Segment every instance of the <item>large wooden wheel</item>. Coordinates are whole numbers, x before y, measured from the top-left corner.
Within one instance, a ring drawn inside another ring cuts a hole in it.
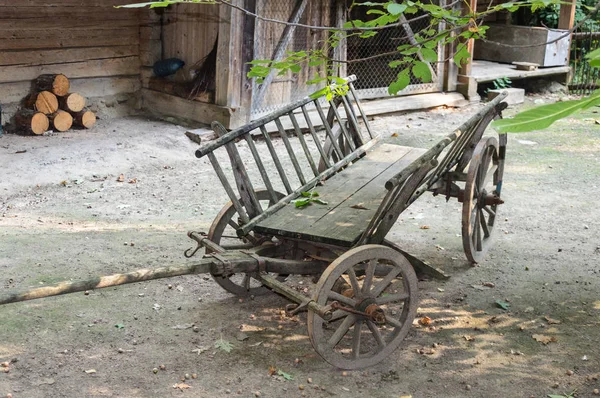
[[[230,201],[219,213],[216,217],[211,226],[208,235],[208,239],[226,248],[251,248],[259,245],[264,242],[264,237],[255,235],[252,232],[246,236],[241,238],[237,236],[236,231],[240,226],[241,222],[237,211]],[[215,281],[222,287],[229,292],[238,296],[244,297],[261,295],[270,292],[269,288],[264,287],[255,273],[242,273],[240,274],[218,275],[212,275]],[[255,193],[262,206],[266,208],[270,200],[269,195],[267,191],[262,190]],[[278,198],[285,196],[277,192]]]
[[[462,224],[463,247],[468,260],[474,263],[480,262],[490,248],[499,205],[503,203],[500,198],[502,185],[504,164],[504,148],[501,147],[499,152],[498,142],[495,137],[488,137],[480,140],[475,149],[468,169],[463,199]]]
[[[350,250],[332,262],[322,275],[316,287],[314,299],[319,305],[332,305],[335,309],[331,320],[326,321],[311,311],[308,314],[308,333],[313,347],[330,364],[343,369],[355,369],[371,366],[383,360],[398,347],[410,329],[418,307],[417,280],[414,270],[406,258],[396,250],[380,245],[365,245]]]

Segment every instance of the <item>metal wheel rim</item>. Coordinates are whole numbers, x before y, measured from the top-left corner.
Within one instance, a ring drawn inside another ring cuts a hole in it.
[[[466,256],[470,262],[477,263],[481,261],[491,246],[493,240],[495,223],[498,215],[498,204],[487,205],[481,200],[485,193],[495,194],[499,199],[501,194],[504,160],[499,157],[498,141],[494,136],[480,140],[474,151],[469,167],[465,185],[462,215],[462,229],[463,245]]]
[[[396,349],[410,330],[418,306],[417,279],[413,268],[403,255],[392,249],[381,245],[364,245],[350,250],[332,262],[322,275],[316,287],[314,300],[323,306],[334,300],[339,300],[342,305],[350,305],[349,298],[342,302],[340,294],[331,289],[343,274],[354,284],[351,269],[364,268],[365,278],[358,281],[359,293],[354,295],[355,301],[361,301],[368,298],[380,300],[386,316],[386,325],[381,326],[359,315],[350,314],[342,310],[334,311],[334,321],[326,322],[312,311],[308,312],[308,333],[314,349],[330,364],[343,369],[356,369],[371,366],[383,360]],[[383,278],[371,274],[370,268],[375,266],[385,260],[389,267],[389,272]],[[393,286],[403,286],[400,293],[387,294],[386,289]],[[402,302],[402,309],[394,314],[391,308],[395,308]],[[334,325],[333,333],[329,336],[331,330],[325,331],[328,325]],[[401,284],[394,282],[401,277]],[[350,350],[344,349],[348,345],[352,346]],[[387,329],[388,324],[394,328]],[[365,284],[370,287],[364,290]],[[339,342],[331,344],[339,338]],[[341,345],[343,339],[345,346]]]
[[[241,297],[245,297],[263,295],[271,291],[263,285],[255,286],[251,286],[252,283],[258,283],[259,279],[255,273],[245,273],[243,274],[233,274],[229,276],[217,275],[211,275],[218,284],[227,291],[233,294]],[[208,235],[208,239],[220,245],[225,229],[232,221],[237,224],[236,218],[237,212],[232,203],[225,205],[215,218],[211,226]],[[269,201],[270,197],[267,190],[262,190],[255,192],[259,201]],[[241,281],[238,283],[237,281],[241,276]],[[282,197],[283,195],[276,193]]]

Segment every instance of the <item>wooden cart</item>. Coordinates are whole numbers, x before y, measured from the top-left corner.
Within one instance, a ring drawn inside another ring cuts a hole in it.
[[[151,279],[196,273],[211,273],[220,286],[238,296],[258,295],[274,291],[294,302],[285,309],[291,314],[308,310],[308,333],[315,350],[329,363],[343,369],[363,368],[380,362],[398,347],[410,329],[418,307],[417,281],[411,260],[396,244],[384,238],[404,210],[426,191],[449,198],[456,198],[463,203],[462,237],[466,257],[473,262],[479,261],[490,246],[500,199],[506,143],[506,135],[483,137],[485,127],[506,108],[501,95],[489,103],[461,126],[428,150],[383,143],[370,126],[352,84],[354,77],[349,77],[345,85],[334,87],[331,100],[306,98],[229,133],[218,122],[212,125],[219,138],[197,150],[197,158],[208,158],[231,201],[217,215],[208,233],[189,232],[188,236],[197,242],[197,246],[185,252],[188,259],[203,254],[202,259],[182,265],[96,278],[88,281],[70,282],[0,297],[0,304]],[[318,281],[310,296],[284,283],[291,274],[314,276]],[[293,201],[317,199],[322,201],[298,208]],[[281,139],[275,141],[266,129],[271,122]]]

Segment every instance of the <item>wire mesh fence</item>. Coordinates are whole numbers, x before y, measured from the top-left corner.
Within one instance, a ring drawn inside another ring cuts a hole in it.
[[[572,68],[572,79],[569,88],[570,93],[574,94],[585,95],[590,93],[594,90],[600,88],[600,69],[591,67],[585,57],[593,50],[600,48],[600,23],[596,23],[586,24],[584,29],[580,29],[572,34],[571,51],[570,63]]]
[[[439,30],[439,26],[432,26],[428,17],[415,15],[417,20],[378,31],[374,37],[366,38],[350,37],[343,46],[343,53],[331,54],[348,61],[344,69],[346,75],[355,74],[357,78],[356,87],[360,98],[379,98],[388,96],[387,87],[395,80],[399,70],[390,68],[388,63],[398,57],[386,53],[392,53],[399,45],[416,43],[415,34],[424,29]],[[335,26],[348,17],[345,12],[352,2],[341,0],[256,0],[257,11],[262,17],[308,25]],[[289,51],[320,49],[330,32],[300,27],[290,28],[280,24],[258,20],[255,30],[255,59],[279,59]],[[318,73],[323,74],[323,67],[310,67],[303,65],[302,71],[298,74],[273,75],[261,85],[253,84],[252,114],[254,118],[258,117],[304,97],[321,87],[307,84]],[[443,62],[429,63],[433,78],[433,82],[423,83],[412,77],[411,83],[400,95],[440,91],[443,78]],[[377,14],[367,14],[368,7],[353,7],[350,18],[366,21],[377,17]]]

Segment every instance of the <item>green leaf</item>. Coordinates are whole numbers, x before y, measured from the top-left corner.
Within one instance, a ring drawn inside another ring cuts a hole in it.
[[[577,100],[559,102],[552,104],[540,106],[518,114],[513,118],[496,120],[491,125],[500,133],[510,132],[517,133],[545,129],[558,120],[568,116],[579,110],[586,109],[592,106],[600,104],[600,90],[596,90],[591,96]]]
[[[427,83],[432,81],[432,74],[429,66],[427,63],[420,61],[416,61],[412,68],[412,72],[414,76],[422,80],[423,83]]]
[[[408,67],[399,73],[396,80],[388,86],[388,93],[391,95],[395,95],[401,91],[409,85],[410,81],[410,72]]]
[[[292,375],[282,371],[283,370],[278,370],[277,375],[282,376],[285,380],[289,381],[294,380],[294,377]]]
[[[408,5],[404,4],[391,3],[387,5],[387,10],[390,14],[394,15],[398,15],[403,13],[407,8],[407,6]]]
[[[115,327],[118,329],[124,329],[125,327],[125,325],[123,324],[115,324]]]
[[[495,302],[498,307],[503,309],[504,310],[508,310],[510,306],[510,304],[506,302],[499,300],[498,300]]]
[[[295,207],[298,208],[304,207],[310,204],[311,201],[310,198],[306,198],[304,199],[300,199],[292,200],[291,203],[294,203]]]
[[[600,68],[600,48],[599,48],[595,50],[586,55],[586,59],[590,60],[589,61],[590,66],[597,68]]]
[[[215,348],[219,349],[228,353],[229,353],[232,351],[233,347],[233,345],[229,342],[221,338],[215,342]]]
[[[459,68],[465,64],[467,64],[469,60],[470,56],[470,54],[467,49],[466,46],[463,45],[459,51],[454,55],[453,59],[455,63]]]
[[[311,199],[311,203],[312,202],[323,205],[327,205],[329,203],[320,199],[316,198],[317,199]]]
[[[422,48],[421,50],[421,54],[425,62],[437,62],[438,58],[438,57],[437,53],[433,50],[429,48]]]

